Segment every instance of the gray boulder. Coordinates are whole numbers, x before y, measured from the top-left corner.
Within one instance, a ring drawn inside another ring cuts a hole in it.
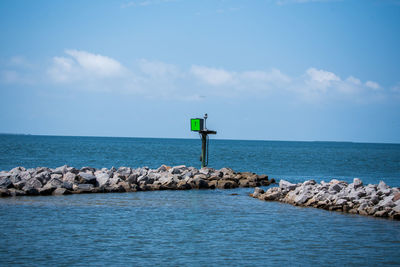
[[[120,167],[117,171],[117,173],[121,174],[119,175],[125,178],[130,177],[128,176],[132,173],[132,169],[128,167]]]
[[[280,180],[279,185],[280,188],[291,191],[292,190],[296,189],[297,185],[289,182],[285,180]]]
[[[57,168],[53,170],[53,172],[54,174],[58,174],[63,175],[68,172],[68,166],[66,165],[58,167]]]
[[[389,188],[389,185],[388,187],[384,181],[380,181],[377,187],[378,190],[382,190],[381,191]]]
[[[64,181],[61,187],[68,190],[72,191],[73,189],[74,183],[68,182],[69,181]]]
[[[34,174],[34,178],[38,180],[43,184],[46,184],[51,178],[51,172],[46,168],[42,168],[38,170],[41,171],[35,175]]]
[[[261,194],[264,194],[264,190],[258,187],[255,187],[254,192],[252,195],[254,198],[258,198]]]
[[[357,178],[354,178],[353,181],[353,185],[355,189],[356,189],[363,186],[363,181],[362,183],[361,179]]]
[[[75,183],[76,179],[76,177],[77,177],[75,173],[70,172],[66,172],[68,173],[64,174],[63,179],[64,182]]]
[[[91,167],[82,167],[80,170],[80,172],[84,172],[82,173],[88,172],[92,172],[92,173],[96,171],[96,169]]]
[[[96,173],[95,177],[99,187],[101,187],[106,186],[109,182],[110,178],[108,174],[103,172],[104,173]]]
[[[341,188],[340,184],[336,183],[338,184],[333,184],[329,187],[329,191],[335,193],[337,193],[341,191],[342,190],[342,186]]]
[[[169,172],[172,174],[180,174],[185,170],[187,169],[185,165],[178,165],[180,166],[175,166],[170,169]]]
[[[305,203],[305,201],[306,203],[309,198],[310,200],[310,196],[308,194],[304,193],[298,195],[294,198],[294,202],[298,205],[301,205]]]
[[[93,184],[78,184],[75,190],[79,192],[83,192],[81,193],[85,192],[88,193],[86,192],[91,192],[94,188]]]
[[[80,172],[78,175],[78,179],[79,183],[84,184],[89,184],[96,185],[97,182],[96,177],[93,173],[89,172]]]
[[[23,189],[25,192],[28,189],[33,188],[38,190],[39,189],[43,186],[41,182],[36,178],[31,178],[31,179],[27,181]]]
[[[57,188],[57,189],[53,191],[53,195],[67,195],[72,193],[68,190],[64,188]]]
[[[11,188],[13,187],[13,183],[12,183],[10,178],[8,177],[3,177],[1,178],[0,179],[0,188]]]

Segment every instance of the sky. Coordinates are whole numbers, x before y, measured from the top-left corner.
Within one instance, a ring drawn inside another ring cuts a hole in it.
[[[204,113],[208,113],[207,127],[219,133],[211,138],[228,139],[308,141],[340,141],[400,143],[400,0],[194,0],[42,1],[2,0],[0,7],[0,133],[42,134],[49,135],[198,138],[197,134],[190,131],[190,118],[202,117]]]

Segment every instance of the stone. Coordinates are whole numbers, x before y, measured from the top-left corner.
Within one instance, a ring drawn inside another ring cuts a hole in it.
[[[6,197],[11,196],[10,191],[8,189],[4,188],[0,188],[0,197]]]
[[[63,175],[61,174],[52,174],[50,175],[51,179],[55,179],[62,180]]]
[[[400,200],[400,193],[395,193],[392,199],[393,202],[395,202],[399,200]]]
[[[371,195],[371,197],[370,202],[374,205],[378,204],[380,200],[378,195],[374,194],[375,195]]]
[[[26,181],[21,181],[16,183],[15,184],[14,182],[13,187],[18,190],[22,190],[25,185],[26,185]]]
[[[157,170],[158,173],[165,172],[169,170],[170,169],[172,168],[170,167],[165,165],[161,165]]]
[[[73,183],[76,181],[76,174],[71,172],[66,172],[68,173],[64,174],[63,179],[64,182],[68,182]]]
[[[386,184],[385,182],[381,181],[380,181],[377,187],[378,190],[382,190],[381,191],[389,188]]]
[[[258,187],[256,187],[253,194],[253,197],[258,198],[260,195],[265,193],[264,190]]]
[[[51,174],[50,171],[46,170],[40,169],[40,172],[35,175],[34,176],[35,179],[39,180],[42,184],[46,184],[51,178]]]
[[[78,180],[80,184],[89,184],[96,185],[97,183],[96,177],[93,173],[89,172],[80,172],[78,175]]]
[[[347,204],[347,200],[345,199],[339,199],[336,201],[336,205],[346,205]]]
[[[120,167],[119,169],[118,167],[117,173],[119,173],[122,177],[126,178],[130,176],[129,175],[132,173],[132,169],[128,167]]]
[[[202,179],[195,179],[193,180],[195,185],[197,189],[208,189],[209,187],[209,186],[206,180]]]
[[[220,189],[230,189],[238,187],[238,184],[232,181],[228,180],[219,180],[217,183],[217,187]]]
[[[317,184],[316,183],[316,181],[314,180],[308,180],[304,182],[303,183],[302,185],[304,186],[313,185]]]
[[[204,167],[200,169],[199,172],[200,173],[205,175],[208,176],[214,172],[215,170],[211,168],[205,167]]]
[[[58,174],[63,175],[68,172],[68,166],[66,165],[58,167],[57,168],[53,170],[53,172],[54,174]]]
[[[183,181],[178,182],[177,186],[176,186],[178,190],[188,190],[192,188],[191,185],[186,182],[187,181],[181,180]]]
[[[90,167],[82,167],[80,170],[80,172],[84,172],[82,173],[88,172],[92,172],[92,173],[96,171],[94,168]]]
[[[109,183],[110,179],[109,174],[104,172],[100,173],[96,173],[96,175],[95,175],[97,183],[99,187],[103,187],[107,185]]]
[[[392,208],[393,212],[394,210],[396,213],[400,213],[400,204],[397,205]]]
[[[208,182],[209,189],[213,189],[217,188],[218,184],[218,181],[216,180],[212,180]]]
[[[126,181],[130,184],[136,184],[137,182],[137,180],[139,176],[139,174],[135,173],[131,173],[133,174],[129,175],[129,177],[127,177]]]
[[[280,191],[272,191],[268,190],[267,192],[259,196],[259,198],[261,198],[265,200],[280,200],[278,199],[282,196],[282,192]]]
[[[343,189],[342,188],[337,182],[336,184],[332,184],[329,188],[329,191],[334,192],[339,192]]]
[[[353,181],[353,185],[355,189],[356,189],[363,186],[363,181],[362,183],[361,179],[357,178],[354,178]]]
[[[78,183],[77,188],[76,190],[82,192],[90,192],[92,191],[94,187],[93,184],[79,184]]]
[[[73,190],[73,186],[74,184],[70,182],[66,181],[64,181],[61,187],[66,189],[69,190]]]
[[[25,188],[30,188],[39,189],[43,186],[41,182],[37,179],[35,178],[31,178],[31,179],[27,181],[24,187],[24,192],[25,190]]]
[[[137,182],[141,184],[151,184],[155,181],[153,180],[152,180],[148,177],[150,176],[144,175],[139,177],[138,176]]]
[[[279,185],[280,188],[285,189],[290,191],[296,189],[297,185],[284,180],[280,180]]]
[[[396,204],[392,201],[392,197],[388,196],[390,197],[387,197],[380,201],[377,205],[381,207],[394,207]]]
[[[382,210],[375,212],[373,216],[376,217],[387,217],[389,212],[390,211],[383,209],[385,210]]]
[[[13,183],[12,183],[10,178],[8,177],[2,177],[4,178],[0,178],[0,188],[11,188],[13,187]]]
[[[243,179],[239,180],[239,187],[249,187],[249,180],[247,179]]]
[[[369,186],[365,187],[365,191],[367,195],[371,195],[376,193],[376,187],[375,187],[372,185],[367,185]]]
[[[179,165],[181,166],[176,166],[171,168],[169,171],[171,174],[180,174],[186,169],[187,169],[185,165]]]
[[[309,198],[310,200],[310,196],[305,193],[298,195],[294,198],[294,201],[297,205],[301,205],[305,203],[305,201],[306,203]]]
[[[71,194],[71,192],[65,188],[58,188],[54,190],[52,194],[55,195],[66,195]]]

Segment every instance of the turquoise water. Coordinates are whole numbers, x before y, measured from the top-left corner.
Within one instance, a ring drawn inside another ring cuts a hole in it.
[[[231,190],[162,191],[110,194],[96,194],[61,196],[18,197],[0,199],[0,266],[12,265],[80,265],[147,266],[160,265],[164,266],[255,265],[370,265],[400,265],[400,222],[299,207],[273,202],[266,202],[248,197],[252,189],[240,188]],[[400,186],[400,146],[388,144],[323,143],[242,141],[211,140],[210,165],[216,168],[228,166],[240,171],[252,171],[299,182],[307,178],[325,179],[338,178],[350,180],[354,177],[361,177],[365,183],[376,183],[381,179],[393,186]],[[200,147],[200,140],[117,138],[18,136],[0,135],[0,170],[8,170],[16,166],[32,167],[41,166],[55,167],[66,164],[76,167],[147,166],[155,168],[162,164],[175,165],[182,164],[197,166]]]

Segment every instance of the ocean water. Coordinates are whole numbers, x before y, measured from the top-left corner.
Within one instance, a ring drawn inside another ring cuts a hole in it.
[[[97,265],[164,266],[275,265],[332,265],[364,265],[368,266],[387,265],[400,266],[400,222],[309,208],[296,207],[282,203],[261,201],[247,196],[254,190],[247,188],[229,190],[210,190],[166,191],[58,196],[0,198],[0,266],[18,265],[77,266]],[[378,183],[380,179],[392,186],[400,186],[400,144],[372,144],[317,142],[286,142],[211,140],[209,165],[214,168],[229,167],[239,171],[250,171],[296,182],[311,178],[326,181],[335,178],[349,181],[358,176],[366,183]],[[157,169],[161,164],[199,166],[200,140],[127,138],[67,137],[0,135],[0,170],[8,170],[16,166],[33,167],[41,166],[56,167],[65,164],[76,167],[147,166]]]

